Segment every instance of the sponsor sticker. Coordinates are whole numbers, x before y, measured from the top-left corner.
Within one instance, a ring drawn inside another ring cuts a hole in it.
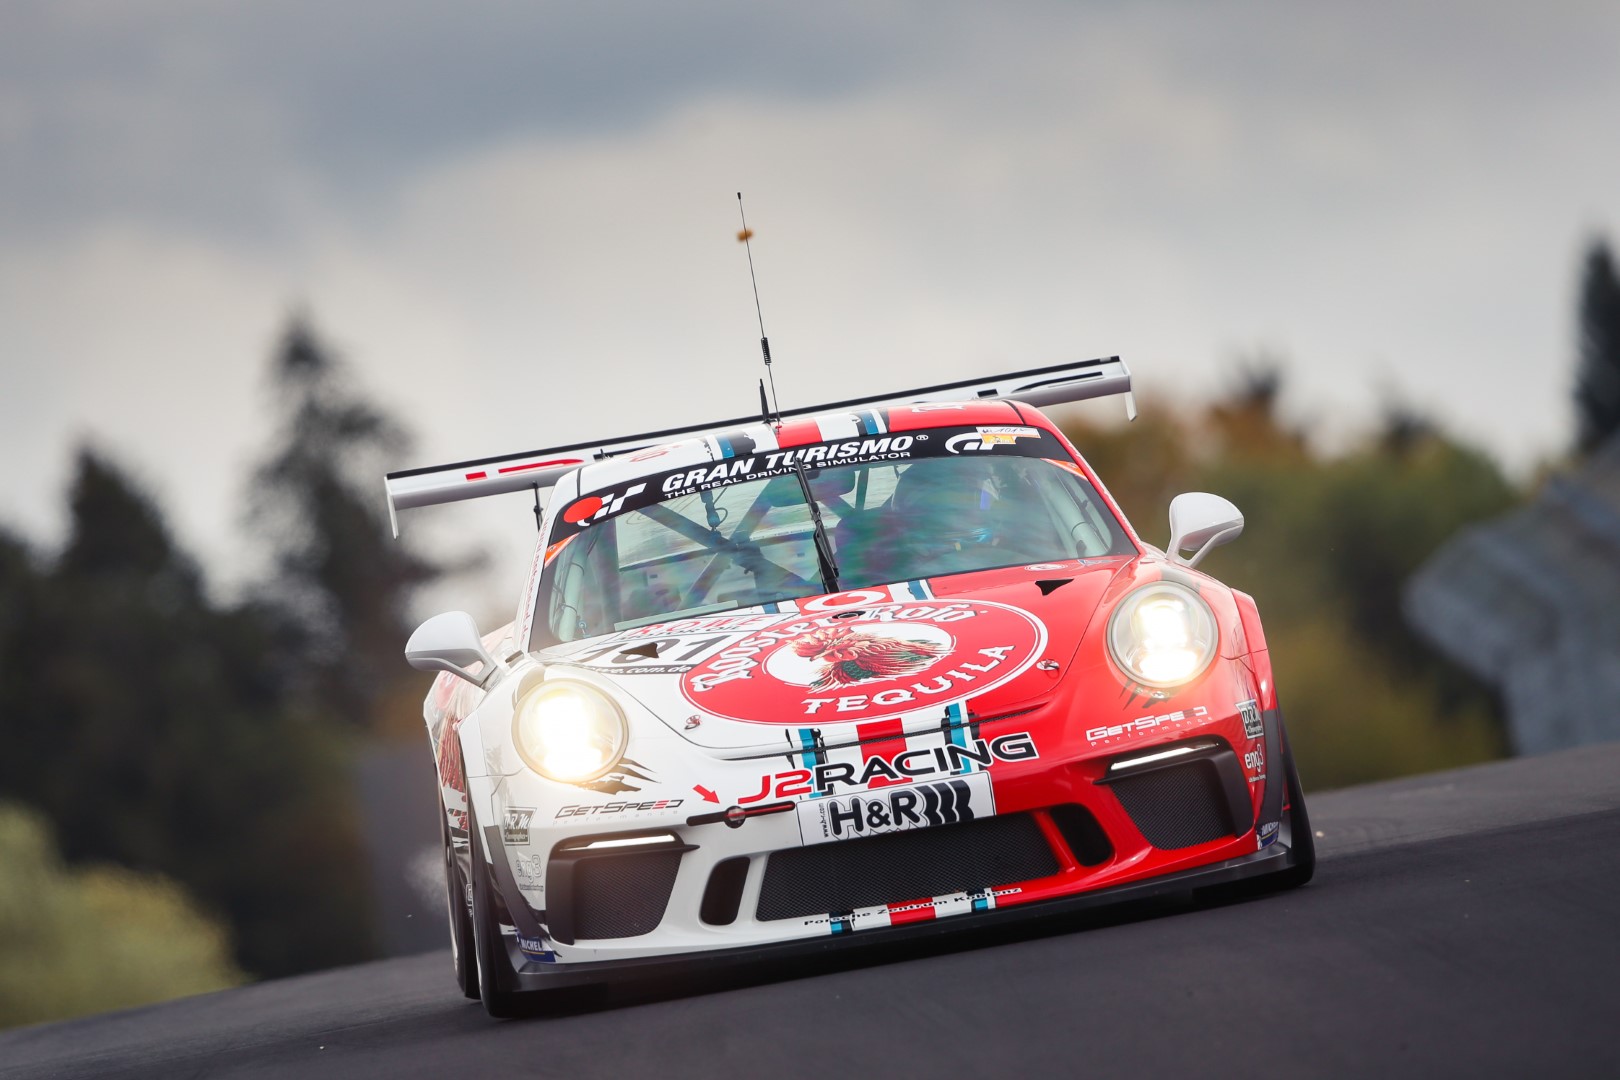
[[[954,454],[989,451],[998,446],[1014,445],[1021,438],[1039,438],[1041,433],[1038,429],[1027,427],[1005,426],[980,426],[974,431],[956,435],[946,439],[945,447],[948,453]]]
[[[803,842],[812,844],[963,822],[994,814],[994,801],[989,775],[980,772],[937,783],[902,785],[850,796],[809,800],[798,803],[797,812]]]
[[[1264,727],[1260,711],[1256,699],[1237,703],[1237,710],[1242,718],[1246,739],[1257,739],[1262,737],[1264,733]]]
[[[540,856],[517,854],[512,857],[512,865],[515,881],[521,889],[539,892],[543,892],[543,874]]]
[[[1205,706],[1197,706],[1192,708],[1154,716],[1144,717],[1114,725],[1107,725],[1088,729],[1086,735],[1089,741],[1096,742],[1107,740],[1118,736],[1143,732],[1167,726],[1173,726],[1192,721],[1207,719],[1210,714]]]
[[[819,797],[847,790],[877,785],[906,783],[910,780],[967,774],[991,768],[997,762],[1018,762],[1040,757],[1033,737],[1027,732],[1015,732],[988,739],[977,737],[934,745],[915,746],[890,754],[872,754],[859,766],[851,762],[823,762],[807,768],[789,770],[761,777],[759,790],[736,798],[738,805],[752,804],[773,796],[777,799],[792,799],[807,795]]]
[[[1260,825],[1257,830],[1257,850],[1265,848],[1275,841],[1280,833],[1280,822],[1273,821]]]
[[[549,948],[547,940],[543,937],[539,938],[533,938],[520,934],[516,938],[520,950],[526,959],[546,963],[556,963],[556,953]]]
[[[602,804],[572,804],[561,807],[554,815],[554,819],[590,816],[635,816],[643,814],[676,811],[685,801],[680,798],[640,801],[615,801]]]
[[[506,808],[502,833],[504,842],[509,845],[527,845],[530,841],[530,825],[535,812],[534,808],[527,808],[510,806]]]
[[[1014,678],[1036,659],[1045,642],[1045,625],[1018,608],[981,601],[879,603],[818,618],[786,616],[705,656],[681,677],[681,689],[688,702],[703,711],[743,722],[794,725],[813,715],[820,722],[868,721],[986,692]]]

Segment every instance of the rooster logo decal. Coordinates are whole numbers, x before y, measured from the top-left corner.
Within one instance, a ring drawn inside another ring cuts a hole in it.
[[[824,664],[809,688],[812,692],[823,692],[871,680],[903,677],[923,671],[949,652],[949,647],[941,643],[918,639],[893,639],[841,628],[815,630],[793,641],[788,645],[797,656]]]

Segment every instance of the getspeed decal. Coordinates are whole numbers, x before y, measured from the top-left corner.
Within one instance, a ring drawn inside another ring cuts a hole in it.
[[[893,716],[991,690],[1019,675],[1039,655],[1046,638],[1044,624],[1018,608],[982,601],[885,603],[808,619],[801,614],[782,616],[737,637],[680,675],[681,692],[691,704],[710,713],[743,722],[796,726],[811,716],[822,722],[857,722]]]
[[[1104,742],[1114,738],[1166,727],[1178,727],[1185,724],[1209,719],[1211,715],[1207,707],[1201,705],[1155,716],[1146,716],[1113,725],[1105,725],[1088,729],[1085,736],[1092,743]]]

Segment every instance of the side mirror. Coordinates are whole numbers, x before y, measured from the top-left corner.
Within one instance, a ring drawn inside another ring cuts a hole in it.
[[[480,687],[499,666],[483,645],[475,621],[466,612],[452,611],[434,616],[421,624],[411,636],[405,648],[406,661],[414,668],[425,671],[447,671]],[[470,669],[475,665],[483,665],[476,676]]]
[[[1212,548],[1237,538],[1244,528],[1244,517],[1235,505],[1223,497],[1203,492],[1190,492],[1177,495],[1169,506],[1169,520],[1171,535],[1168,551],[1172,559],[1190,566],[1196,566]],[[1191,558],[1183,558],[1181,552],[1189,548],[1196,549]]]

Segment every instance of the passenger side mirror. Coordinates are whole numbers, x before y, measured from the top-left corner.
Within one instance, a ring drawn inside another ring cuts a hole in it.
[[[484,647],[475,622],[466,612],[450,611],[435,616],[422,623],[411,636],[405,648],[406,661],[414,668],[425,671],[447,671],[480,687],[500,665]],[[475,665],[482,665],[478,675],[469,670]]]
[[[1244,528],[1244,517],[1235,505],[1223,497],[1204,492],[1190,492],[1177,495],[1169,506],[1170,542],[1167,550],[1173,560],[1191,567],[1196,566],[1212,548],[1237,538]],[[1191,558],[1184,558],[1180,553],[1189,548],[1196,549]]]

